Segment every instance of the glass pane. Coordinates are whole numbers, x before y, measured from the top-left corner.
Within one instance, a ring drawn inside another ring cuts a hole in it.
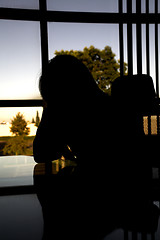
[[[114,64],[114,74],[111,76],[117,76],[119,73],[119,67],[117,67],[119,64],[118,60],[119,58],[119,28],[118,24],[88,24],[66,23],[48,23],[49,41],[49,57],[50,59],[55,56],[55,51],[62,51],[60,50],[68,51],[72,50],[75,51],[79,51],[83,52],[85,47],[90,50],[88,54],[93,55],[91,52],[94,47],[99,50],[95,50],[100,57],[101,52],[97,51],[105,51],[105,61],[103,58],[103,64],[106,64],[106,72],[108,67],[110,72],[112,66],[108,64],[113,60]],[[104,90],[109,90],[111,85],[110,84],[110,79],[108,82],[109,76],[101,76],[99,77],[105,81],[99,81],[98,74],[103,71],[100,69],[95,72],[91,71],[97,83],[102,83],[103,87],[106,80],[107,84]],[[98,61],[94,62],[93,56],[92,58],[93,64],[98,64]],[[104,70],[104,65],[99,64]],[[87,64],[86,59],[84,62]],[[108,50],[105,50],[106,46]],[[96,70],[97,68],[92,67]]]
[[[123,43],[124,53],[124,62],[127,63],[128,66],[128,55],[127,48],[128,50],[127,39],[127,24],[123,24],[123,37],[124,45]]]
[[[127,13],[127,0],[124,0],[122,1],[123,5],[123,13]]]
[[[39,7],[39,1],[37,0],[26,0],[28,1],[24,0],[1,0],[0,3],[0,7],[11,8],[16,8],[31,9],[38,9]]]
[[[132,13],[136,13],[136,0],[133,0],[132,3]],[[140,0],[140,1],[141,1],[142,0]]]
[[[136,40],[137,42],[136,35],[136,24],[133,24],[132,27],[132,34],[133,48],[132,46],[133,52],[133,74],[137,74],[137,44]]]
[[[66,11],[70,11],[89,12],[118,12],[118,0],[100,0],[102,1],[96,0],[80,0],[82,1],[76,0],[47,0],[47,4],[48,10]]]
[[[0,99],[27,99],[40,98],[38,87],[38,82],[41,71],[41,66],[40,43],[40,27],[38,22],[16,21],[0,20],[0,36],[1,34],[0,43],[0,70],[1,74],[0,89]]]
[[[0,108],[0,156],[17,155],[29,155],[29,156],[33,155],[33,148],[32,148],[34,136],[36,135],[37,127],[39,124],[41,118],[42,112],[42,107],[17,107],[13,108]],[[23,129],[23,125],[25,121],[25,126]],[[17,144],[20,143],[20,145]]]
[[[150,75],[153,79],[155,88],[156,90],[156,83],[155,68],[155,26],[154,24],[150,24],[149,27],[149,43],[150,47],[149,45],[150,63]]]
[[[141,3],[141,11],[142,13],[146,13],[146,0],[142,0]]]
[[[154,13],[155,11],[155,1],[151,0],[149,0],[149,11],[150,13]]]
[[[142,24],[142,44],[143,42],[142,47],[142,72],[143,74],[147,74],[147,64],[146,55],[147,57],[146,49],[147,45],[146,47],[146,25],[144,24]]]
[[[15,108],[0,108],[0,187],[12,186],[29,185],[33,185],[33,172],[35,164],[36,164],[33,157],[33,141],[37,130],[37,126],[40,121],[42,113],[42,107],[19,107]],[[22,129],[23,119],[26,124],[22,135]],[[19,118],[16,116],[20,116]],[[18,129],[15,131],[14,129]]]

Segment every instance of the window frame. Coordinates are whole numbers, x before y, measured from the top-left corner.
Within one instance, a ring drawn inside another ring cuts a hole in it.
[[[158,47],[158,24],[160,24],[160,13],[158,13],[158,0],[155,0],[155,13],[149,13],[149,0],[146,0],[146,6],[145,13],[141,13],[141,1],[136,0],[136,13],[132,13],[132,0],[127,0],[127,13],[123,13],[123,0],[118,0],[118,5],[119,13],[87,12],[57,11],[47,10],[47,0],[39,0],[39,9],[32,9],[8,8],[4,8],[0,7],[0,19],[7,20],[35,21],[40,22],[41,55],[42,67],[42,73],[46,72],[46,67],[48,63],[49,58],[48,49],[48,34],[47,23],[50,22],[85,23],[104,23],[102,24],[114,23],[119,24],[119,29],[120,73],[123,77],[124,46],[123,31],[123,25],[127,23],[127,42],[128,64],[128,74],[133,74],[133,61],[132,38],[132,25],[136,23],[137,47],[137,72],[142,74],[142,41],[141,24],[146,24],[146,54],[147,74],[150,75],[149,64],[149,24],[155,24],[155,65],[156,87],[158,105],[160,103],[159,96],[159,70]],[[0,100],[0,107],[32,107],[43,106],[43,99],[31,99],[29,100]],[[11,187],[16,189],[20,189],[22,190],[17,192],[23,192],[22,189],[26,189],[27,193],[27,186],[22,187],[24,188]],[[157,122],[157,131],[159,135],[159,122]],[[157,115],[159,117],[159,109]],[[32,190],[34,189],[30,186]]]
[[[41,53],[42,55],[42,73],[45,72],[46,66],[48,62],[48,36],[47,23],[50,22],[85,23],[100,23],[104,24],[113,23],[119,24],[119,35],[120,57],[120,72],[123,76],[123,60],[124,56],[123,45],[123,24],[127,24],[127,36],[128,50],[127,48],[128,56],[128,73],[131,74],[133,73],[133,63],[132,40],[132,24],[136,24],[137,28],[137,65],[138,73],[142,73],[142,67],[141,28],[141,24],[146,24],[147,30],[146,36],[147,46],[149,42],[149,37],[148,28],[149,24],[155,24],[155,46],[156,78],[156,88],[157,96],[159,96],[159,90],[158,51],[158,25],[160,22],[160,13],[158,13],[158,0],[155,0],[155,13],[149,13],[149,0],[146,0],[146,6],[145,13],[141,13],[141,1],[136,0],[136,13],[132,13],[132,0],[127,1],[127,13],[123,13],[123,0],[118,1],[119,8],[119,13],[87,12],[82,12],[60,11],[47,10],[46,0],[39,0],[39,9],[30,9],[4,8],[0,7],[0,19],[12,20],[31,21],[36,21],[40,22]],[[43,106],[41,100],[39,100],[39,103],[33,99],[27,102],[28,101],[19,100],[22,104],[22,106],[30,106],[35,104],[39,106]],[[149,74],[149,68],[148,64],[149,49],[147,49],[147,74]],[[17,102],[10,102],[10,105],[16,106]],[[0,101],[0,107],[5,103]]]

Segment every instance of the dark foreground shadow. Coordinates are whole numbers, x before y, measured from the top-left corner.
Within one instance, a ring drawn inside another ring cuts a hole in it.
[[[103,197],[101,191],[102,191],[101,186],[95,185],[99,182],[86,181],[84,177],[78,178],[74,167],[70,167],[61,170],[57,173],[55,169],[54,163],[52,163],[52,171],[49,172],[45,164],[40,163],[35,166],[34,173],[34,184],[38,198],[42,207],[44,222],[44,232],[43,239],[53,239],[57,240],[68,239],[75,240],[86,239],[98,240],[102,239],[115,230],[120,228],[126,231],[138,232],[148,234],[154,234],[157,230],[159,215],[159,208],[152,204],[145,205],[141,203],[137,204],[132,201],[129,203],[125,201],[127,199],[120,198],[114,199],[110,196],[107,195],[107,191],[103,188]],[[114,189],[109,193],[115,196]],[[119,190],[119,195],[124,193]]]
[[[105,199],[100,194],[100,189],[97,193],[98,186],[101,189],[101,186],[98,185],[98,181],[92,182],[92,180],[86,181],[85,176],[78,177],[77,175],[75,167],[67,167],[64,171],[64,168],[57,173],[56,172],[44,174],[45,170],[45,164],[40,163],[35,166],[34,173],[34,184],[38,198],[41,204],[43,213],[44,221],[44,239],[103,239],[107,233],[111,232],[116,228],[115,224],[114,213],[113,209],[111,205],[105,209]],[[54,165],[52,162],[52,169],[54,169]],[[106,215],[106,210],[108,211]]]

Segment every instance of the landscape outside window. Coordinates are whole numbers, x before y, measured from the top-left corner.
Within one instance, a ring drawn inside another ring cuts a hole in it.
[[[1,108],[0,111],[0,156],[23,155],[27,155],[32,156],[33,154],[33,140],[36,134],[37,128],[40,122],[42,112],[42,108],[40,107],[33,107],[31,108]]]
[[[38,125],[39,125],[42,113],[42,107],[32,107],[28,108],[28,107],[20,108],[0,108],[0,187],[18,186],[33,185],[33,179],[32,177],[35,164],[33,156],[33,142],[37,129]]]
[[[120,65],[119,24],[74,23],[62,22],[47,22],[49,59],[60,54],[70,54],[75,56],[81,60],[89,69],[99,87],[110,96],[111,92],[111,85],[115,78],[120,76]],[[0,44],[0,70],[1,74],[0,89],[0,100],[10,100],[41,99],[38,87],[39,78],[42,72],[42,67],[40,21],[5,20],[0,20],[0,29],[1,33]],[[1,107],[0,112],[0,160],[6,156],[21,155],[33,156],[33,142],[40,119],[43,111],[42,107],[11,107],[13,108]],[[74,1],[70,0],[66,1],[53,1],[47,0],[47,9],[58,11],[101,12],[118,13],[118,0],[107,1],[103,1],[97,6],[97,0],[92,1],[90,6],[90,0],[84,1]],[[150,74],[153,80],[156,89],[155,62],[155,24],[149,24],[149,32]],[[146,24],[141,24],[142,36],[142,73],[147,74],[146,59]],[[19,5],[20,1],[15,1],[15,4],[10,5],[10,1],[2,1],[0,7],[4,7],[34,9],[38,9],[38,3],[28,1],[29,5],[25,5],[23,0],[22,1],[23,5]],[[136,39],[137,35],[136,28],[136,24],[132,24],[133,44],[132,48],[133,52],[133,74],[137,74],[137,44]],[[123,42],[124,64],[124,74],[128,75],[127,36],[127,24],[123,24]],[[157,115],[151,117],[151,134],[157,134]],[[148,117],[144,116],[144,132],[148,135]],[[127,1],[123,0],[123,12],[127,12]],[[150,0],[149,8],[149,12],[154,12],[155,8],[154,4],[152,5]],[[132,7],[133,13],[136,12],[136,5],[134,0],[133,1]],[[142,12],[145,12],[145,1],[142,0]],[[17,123],[18,129],[15,131]],[[158,23],[158,31],[160,26]]]
[[[38,83],[41,72],[40,36],[40,26],[39,22],[0,20],[0,26],[1,32],[0,49],[1,53],[0,58],[0,70],[1,74],[0,91],[0,100],[41,99],[38,87]],[[39,124],[42,112],[42,108],[31,107],[17,108],[0,108],[0,156],[23,155],[33,156],[33,141],[38,124]],[[20,127],[19,132],[15,133],[12,129],[16,124]],[[17,117],[19,113],[19,121],[14,121]],[[24,124],[29,130],[25,132],[25,128]],[[20,133],[20,129],[24,131],[24,132]]]
[[[0,70],[1,74],[0,89],[0,100],[19,100],[42,99],[39,93],[38,84],[39,78],[41,74],[41,61],[40,38],[40,22],[24,21],[0,20],[0,29],[1,33],[0,46]],[[26,185],[32,185],[33,183],[32,176],[35,163],[33,156],[33,142],[42,113],[42,107],[2,107],[0,110],[0,187]],[[5,2],[3,4],[4,7]]]

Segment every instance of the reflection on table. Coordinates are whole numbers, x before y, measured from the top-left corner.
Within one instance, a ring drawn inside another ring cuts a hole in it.
[[[33,185],[33,170],[36,163],[35,162],[33,156],[29,156],[20,155],[16,156],[4,156],[0,157],[0,187],[11,187],[16,186]]]

